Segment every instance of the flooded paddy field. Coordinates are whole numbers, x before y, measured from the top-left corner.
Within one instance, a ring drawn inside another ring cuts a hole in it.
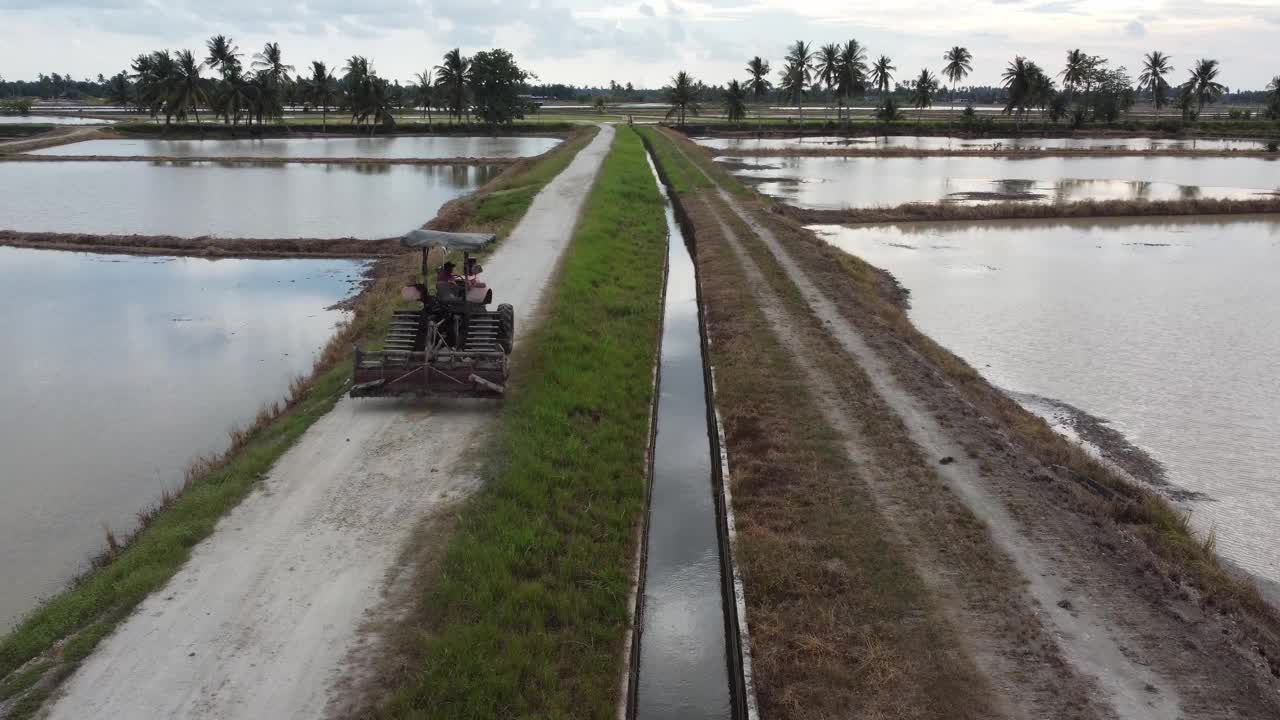
[[[116,256],[0,248],[0,335],[6,339],[5,373],[0,380],[0,482],[5,500],[0,506],[0,627],[5,630],[42,597],[58,591],[104,544],[104,525],[121,537],[136,525],[135,513],[178,485],[187,464],[195,455],[223,450],[230,425],[250,422],[261,405],[284,397],[291,377],[306,373],[344,313],[325,309],[350,294],[363,268],[359,263],[331,260],[218,260]]]
[[[1258,158],[1184,157],[1070,157],[1002,158],[977,157],[756,157],[722,157],[738,176],[755,184],[761,192],[798,207],[813,209],[842,209],[852,207],[889,207],[909,203],[955,202],[960,203],[1004,202],[1061,203],[1089,200],[1251,199],[1280,193],[1280,161]]]
[[[1053,149],[1113,151],[1190,151],[1213,152],[1257,152],[1266,150],[1266,142],[1258,139],[1186,139],[1141,137],[1113,138],[1102,137],[1060,138],[1027,137],[965,138],[946,136],[878,136],[870,137],[811,136],[807,137],[699,137],[694,139],[699,145],[723,152],[812,149],[843,150],[865,150],[898,149],[932,151],[945,150],[976,150]]]
[[[1116,432],[1153,459],[1171,497],[1184,500],[1198,531],[1216,533],[1218,551],[1230,561],[1270,581],[1280,578],[1280,449],[1276,427],[1280,427],[1280,317],[1273,311],[1280,303],[1280,221],[1255,217],[1229,221],[1185,220],[1167,223],[1117,219],[1055,222],[1015,221],[859,227],[815,226],[830,243],[892,273],[910,292],[912,322],[1034,411],[1078,435],[1082,422]]]
[[[59,156],[251,157],[276,158],[315,158],[428,159],[469,157],[514,158],[536,156],[551,149],[561,142],[559,138],[514,136],[473,137],[437,136],[391,136],[387,137],[336,137],[233,139],[146,139],[90,140],[42,149],[33,154]]]
[[[125,163],[105,161],[62,162],[16,161],[0,163],[0,229],[30,232],[48,232],[274,238],[385,238],[399,235],[430,220],[444,203],[470,192],[499,174],[503,168],[490,165],[293,164],[238,162],[151,162]]]

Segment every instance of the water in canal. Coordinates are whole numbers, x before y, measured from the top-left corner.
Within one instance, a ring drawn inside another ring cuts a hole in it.
[[[381,238],[397,236],[430,220],[445,202],[468,193],[501,172],[502,167],[457,165],[295,164],[239,162],[15,162],[0,163],[0,229],[45,232],[270,238]]]
[[[115,122],[110,120],[62,115],[0,115],[0,124],[44,124],[67,125],[106,125]]]
[[[466,157],[507,158],[535,156],[551,149],[561,142],[558,138],[513,136],[469,137],[444,135],[437,136],[229,139],[128,139],[90,140],[38,150],[33,154],[67,156],[249,157],[280,158],[374,158],[379,159],[410,158],[421,159]]]
[[[760,191],[802,208],[821,209],[894,206],[906,203],[1016,201],[1046,203],[1063,203],[1084,200],[1174,200],[1188,198],[1256,198],[1280,194],[1280,161],[1260,158],[1186,157],[1059,157],[1037,158],[948,157],[747,157],[720,158],[732,163],[736,174],[757,183]]]
[[[1026,221],[862,227],[818,226],[819,233],[833,244],[893,273],[911,292],[911,317],[917,326],[1008,391],[1062,401],[1101,418],[1163,464],[1171,487],[1203,495],[1188,503],[1196,528],[1216,531],[1219,553],[1271,582],[1280,578],[1280,314],[1280,219],[1159,222],[1101,219],[1046,224]]]
[[[636,681],[636,717],[642,720],[725,720],[731,716],[725,612],[723,605],[720,548],[704,376],[694,262],[667,198],[666,213],[669,232],[667,280],[661,348],[652,481],[650,493],[643,603],[640,618],[638,677]],[[666,189],[654,176],[666,199]]]
[[[224,449],[230,425],[250,421],[263,402],[284,397],[290,378],[306,372],[344,314],[325,309],[349,294],[362,268],[357,262],[325,260],[217,260],[94,255],[0,247],[0,337],[5,338],[4,372],[0,377],[0,618],[0,635],[41,597],[57,591],[104,545],[103,524],[122,535],[134,526],[136,512],[176,486],[187,463],[196,455]]]
[[[931,150],[1052,149],[1093,150],[1192,151],[1264,151],[1267,141],[1255,139],[1185,139],[1138,137],[1120,138],[1095,137],[1073,138],[1006,137],[1002,138],[964,138],[944,136],[885,136],[865,137],[811,136],[807,137],[710,137],[694,138],[697,143],[719,151],[804,149],[859,150],[894,149]]]

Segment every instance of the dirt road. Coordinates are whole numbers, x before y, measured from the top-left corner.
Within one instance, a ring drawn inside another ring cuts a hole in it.
[[[78,126],[67,128],[62,128],[30,137],[14,140],[0,141],[0,154],[15,154],[28,152],[38,149],[90,139],[94,138],[106,126]]]
[[[51,710],[51,718],[316,718],[325,714],[335,682],[352,670],[342,664],[358,641],[361,622],[379,605],[387,576],[395,570],[397,555],[419,519],[468,495],[477,483],[463,459],[495,412],[494,404],[479,402],[423,403],[343,400],[280,459],[258,490],[224,518],[178,574],[142,604],[76,672]],[[486,264],[486,277],[499,301],[516,305],[518,328],[536,315],[541,293],[553,274],[592,181],[612,141],[613,128],[607,126],[540,195],[510,236]]]

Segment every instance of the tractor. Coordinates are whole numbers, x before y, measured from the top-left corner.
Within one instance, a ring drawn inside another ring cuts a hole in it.
[[[420,309],[395,310],[381,351],[355,350],[351,397],[439,396],[500,397],[506,392],[514,334],[514,310],[511,304],[499,304],[495,310],[488,310],[494,294],[479,278],[482,268],[473,255],[495,241],[494,234],[454,233],[417,229],[400,238],[402,246],[422,251],[422,281],[408,284],[402,289],[402,298],[422,303]],[[445,249],[445,257],[432,275],[429,260],[434,248]],[[462,252],[461,272],[448,258],[448,251]]]

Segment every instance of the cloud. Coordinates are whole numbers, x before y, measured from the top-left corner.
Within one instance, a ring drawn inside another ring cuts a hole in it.
[[[637,9],[640,15],[650,17],[654,17],[655,13],[654,8],[650,5],[646,3],[641,3]]]
[[[1136,19],[1129,22],[1125,27],[1125,31],[1128,36],[1136,38],[1140,38],[1145,36],[1147,32],[1145,25]]]

